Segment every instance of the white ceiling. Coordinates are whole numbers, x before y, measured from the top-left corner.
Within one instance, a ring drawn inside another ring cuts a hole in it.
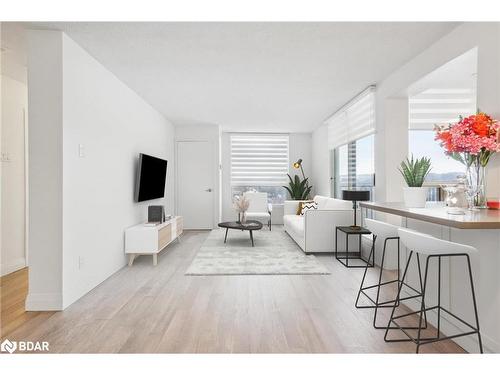
[[[205,123],[220,124],[225,131],[275,131],[308,132],[319,126],[325,118],[367,86],[378,82],[455,27],[457,23],[333,23],[31,23],[31,27],[63,30],[105,66],[175,124]]]

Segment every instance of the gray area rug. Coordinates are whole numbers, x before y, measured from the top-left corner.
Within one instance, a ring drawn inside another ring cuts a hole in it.
[[[284,274],[289,275],[326,274],[330,273],[325,266],[318,261],[313,255],[305,255],[300,248],[288,235],[283,229],[278,227],[272,231],[264,230],[254,231],[255,247],[252,247],[248,231],[229,230],[227,243],[224,244],[225,229],[212,230],[184,275],[271,275]]]

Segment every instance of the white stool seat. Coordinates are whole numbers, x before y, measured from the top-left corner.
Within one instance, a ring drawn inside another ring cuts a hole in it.
[[[399,228],[398,231],[402,244],[412,251],[425,255],[454,254],[470,254],[477,253],[477,249],[471,246],[456,243],[436,238],[430,235],[421,233],[416,231],[404,228]]]
[[[391,224],[376,220],[370,219],[365,219],[365,226],[374,234],[381,238],[399,237],[398,231],[399,227]]]

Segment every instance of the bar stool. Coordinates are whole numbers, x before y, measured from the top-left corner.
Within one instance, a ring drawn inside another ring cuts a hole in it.
[[[413,312],[395,316],[396,305],[394,305],[384,338],[385,342],[392,342],[411,341],[416,344],[416,352],[418,353],[421,345],[442,341],[464,336],[477,334],[478,338],[480,352],[483,353],[483,349],[479,326],[479,322],[470,258],[470,254],[474,254],[478,252],[474,247],[443,240],[408,229],[400,228],[398,231],[401,241],[410,251],[403,275],[403,280],[405,279],[413,253],[417,254],[417,263],[419,254],[427,257],[425,268],[422,302],[420,310]],[[466,259],[467,263],[473,305],[475,317],[475,327],[453,313],[441,306],[441,259],[444,257],[448,258],[455,257],[459,258],[462,257]],[[438,276],[437,305],[425,308],[425,301],[428,273],[430,261],[437,258]],[[471,331],[447,336],[441,336],[440,329],[441,311],[446,313],[468,327]],[[421,334],[422,326],[422,314],[432,310],[437,310],[437,337],[422,338]],[[419,313],[419,326],[417,338],[412,337],[403,327],[400,327],[396,320],[401,318],[411,316]],[[388,339],[387,336],[392,323],[403,332],[409,339]],[[402,287],[402,283],[400,285],[396,299],[399,303]]]
[[[402,281],[400,277],[400,238],[398,232],[399,227],[391,224],[376,220],[370,219],[365,219],[365,226],[373,233],[372,244],[367,265],[373,256],[373,265],[375,261],[375,248],[377,239],[381,238],[384,242],[378,279],[378,283],[371,285],[365,286],[365,281],[368,270],[368,265],[365,269],[364,273],[357,296],[355,304],[356,308],[374,308],[373,327],[377,329],[387,329],[387,324],[381,325],[377,325],[377,314],[379,308],[392,308],[395,303],[398,307],[401,301],[414,298],[422,297],[423,284],[420,266],[418,268],[418,273],[420,284],[420,290],[415,289],[410,285],[406,283],[403,284],[417,294],[401,298],[397,301],[395,297],[391,300],[380,302],[380,291],[381,287],[395,283],[397,283],[398,291]],[[385,258],[387,247],[389,241],[394,241],[397,245],[397,278],[388,281],[382,282]],[[359,300],[362,293],[371,303],[371,305],[360,305]],[[366,291],[377,287],[377,291],[375,300],[368,295]],[[406,329],[417,329],[420,327],[403,327]],[[424,329],[427,328],[427,320],[425,315],[425,322]],[[392,327],[389,329],[396,329],[399,327]]]

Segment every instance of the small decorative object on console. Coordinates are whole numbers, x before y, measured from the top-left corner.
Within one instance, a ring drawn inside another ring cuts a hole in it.
[[[151,223],[162,223],[165,221],[165,217],[164,206],[158,205],[151,205],[149,206],[148,207],[148,222]]]

